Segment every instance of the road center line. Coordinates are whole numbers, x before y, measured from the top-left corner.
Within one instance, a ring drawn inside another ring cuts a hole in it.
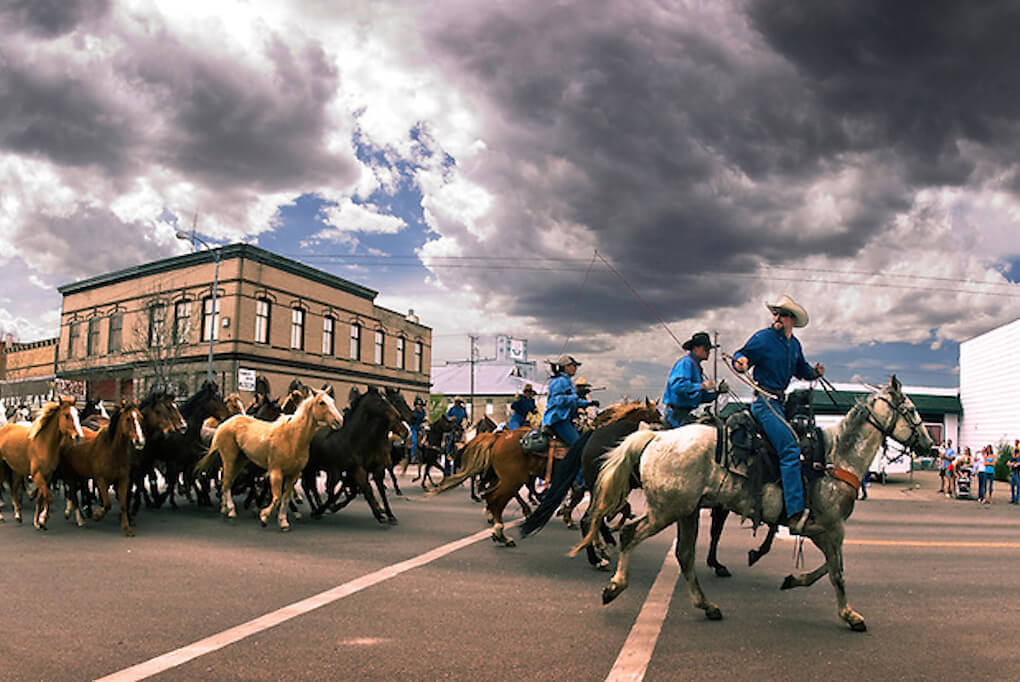
[[[614,664],[607,677],[607,682],[638,681],[643,679],[650,661],[665,618],[668,612],[676,581],[680,574],[679,565],[674,555],[675,540],[666,555],[662,567]]]
[[[426,564],[490,536],[492,530],[486,529],[474,534],[446,544],[413,558],[397,563],[307,598],[180,648],[101,678],[98,682],[131,681],[144,679],[178,666],[284,622],[317,609]],[[505,524],[506,529],[521,523],[519,519]]]

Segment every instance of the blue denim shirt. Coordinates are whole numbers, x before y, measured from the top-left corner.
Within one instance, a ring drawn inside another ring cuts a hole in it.
[[[542,421],[543,427],[565,421],[569,422],[574,416],[578,408],[588,406],[590,402],[577,396],[576,390],[569,376],[565,374],[558,374],[550,379],[548,386],[548,396],[546,408]]]
[[[521,395],[511,404],[511,410],[526,421],[527,417],[536,409],[536,405],[534,399]]]
[[[412,417],[410,422],[410,426],[414,428],[420,428],[425,420],[426,416],[424,409],[420,408],[415,408],[412,412]]]
[[[769,327],[756,332],[734,356],[735,360],[746,356],[753,370],[753,379],[763,388],[778,393],[785,392],[793,376],[806,380],[817,379],[815,370],[805,361],[799,340],[794,336],[787,338],[784,332],[773,327]]]
[[[663,398],[665,404],[672,407],[687,408],[696,408],[700,403],[710,402],[715,399],[717,393],[702,389],[701,384],[703,380],[699,361],[689,354],[676,361],[666,382]]]
[[[463,406],[453,405],[448,410],[446,414],[447,418],[458,423],[462,420],[467,419],[467,409]]]

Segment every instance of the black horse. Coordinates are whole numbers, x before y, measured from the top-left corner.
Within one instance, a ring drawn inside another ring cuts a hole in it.
[[[381,523],[397,523],[385,494],[384,476],[391,458],[390,433],[395,433],[404,438],[410,437],[405,424],[412,413],[398,390],[387,388],[385,394],[371,386],[362,394],[353,386],[349,395],[349,406],[341,429],[321,429],[314,434],[310,444],[309,460],[302,475],[302,485],[312,507],[312,518],[319,518],[326,509],[336,512],[345,506],[360,492],[364,494],[375,518]],[[326,487],[327,499],[322,501],[315,483],[320,470],[327,473]],[[382,502],[381,508],[372,490],[369,475],[374,480]]]

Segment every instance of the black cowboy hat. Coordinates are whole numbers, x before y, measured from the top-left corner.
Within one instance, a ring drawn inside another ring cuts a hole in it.
[[[689,351],[695,346],[700,346],[710,350],[719,346],[712,344],[710,336],[707,332],[697,332],[687,341],[682,344],[682,348]]]

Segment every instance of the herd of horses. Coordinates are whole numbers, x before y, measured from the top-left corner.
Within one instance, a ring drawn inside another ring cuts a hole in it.
[[[46,405],[34,422],[0,425],[0,482],[9,486],[16,520],[21,522],[24,482],[30,478],[36,491],[35,527],[46,529],[56,481],[63,483],[67,503],[64,515],[84,525],[81,506],[91,504],[88,480],[102,502],[91,516],[99,521],[111,508],[109,488],[117,490],[124,534],[133,535],[132,520],[143,502],[149,507],[176,506],[175,493],[211,506],[214,486],[219,489],[220,513],[231,519],[237,516],[234,495],[248,493],[243,506],[259,505],[258,518],[264,527],[276,511],[280,530],[289,530],[288,513],[299,482],[314,517],[338,511],[362,494],[379,523],[396,523],[386,493],[387,471],[396,487],[395,464],[406,459],[412,411],[398,389],[351,388],[346,408],[338,409],[331,389],[314,390],[295,382],[281,400],[269,400],[267,390],[258,391],[255,403],[245,406],[237,394],[223,397],[209,381],[180,405],[166,392],[152,392],[140,402],[124,401],[107,414],[89,406],[79,415],[72,398],[61,398]],[[676,553],[694,605],[712,619],[721,618],[721,610],[704,596],[693,569],[694,548],[700,508],[712,508],[712,542],[708,561],[718,575],[730,575],[715,556],[726,513],[752,516],[756,499],[764,499],[762,519],[770,528],[764,545],[749,554],[751,564],[769,548],[777,526],[785,522],[779,485],[767,483],[763,494],[715,461],[717,429],[699,423],[663,431],[657,404],[647,400],[608,406],[562,460],[522,538],[541,527],[570,488],[578,465],[592,501],[581,520],[582,540],[571,552],[585,550],[593,567],[608,569],[608,548],[618,543],[607,522],[618,516],[619,556],[616,570],[602,597],[607,604],[627,587],[630,554],[638,543],[674,523],[677,527]],[[825,555],[825,564],[812,572],[788,577],[782,588],[808,586],[827,574],[836,590],[839,616],[855,630],[865,630],[864,619],[846,604],[842,559],[843,523],[850,514],[858,491],[848,481],[859,480],[886,436],[923,452],[932,446],[916,410],[894,376],[890,384],[861,402],[837,425],[824,430],[826,457],[834,474],[814,481],[807,492],[814,520],[805,534]],[[442,417],[430,425],[418,444],[418,478],[431,497],[471,481],[473,497],[483,500],[494,543],[510,548],[516,544],[506,533],[502,513],[515,497],[528,517],[532,514],[520,492],[546,473],[546,454],[526,452],[521,440],[530,429],[501,430],[487,417],[474,426],[474,435],[457,451],[457,469],[433,484],[429,469],[438,466],[446,434],[460,427]],[[627,501],[632,488],[643,489],[646,513],[635,518]]]

